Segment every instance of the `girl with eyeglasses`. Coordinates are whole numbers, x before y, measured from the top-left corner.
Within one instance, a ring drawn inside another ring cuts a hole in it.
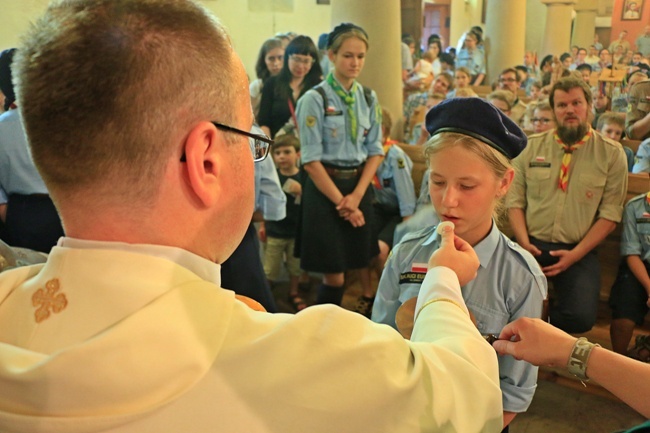
[[[301,156],[304,169],[308,175],[303,188],[301,221],[296,241],[296,252],[301,256],[301,269],[324,274],[315,302],[340,304],[343,296],[345,270],[366,268],[379,251],[376,235],[373,239],[371,227],[372,211],[372,193],[369,187],[383,156],[381,136],[381,108],[374,92],[363,88],[356,80],[363,67],[368,46],[368,35],[363,29],[347,22],[336,27],[328,36],[328,54],[333,68],[324,81],[304,95],[298,103],[297,115],[301,141]]]
[[[261,128],[272,139],[276,134],[286,123],[295,118],[295,112],[298,99],[308,90],[320,82],[322,73],[318,60],[319,58],[318,51],[312,40],[306,36],[297,36],[288,45],[285,51],[283,67],[277,76],[269,78],[265,85],[263,90],[257,122]]]
[[[261,99],[261,95],[264,84],[271,76],[275,76],[281,71],[282,67],[285,50],[281,40],[277,38],[272,38],[265,41],[261,47],[255,67],[256,71],[257,79],[250,83],[249,89],[251,97],[251,103],[253,110],[254,116],[258,116]]]

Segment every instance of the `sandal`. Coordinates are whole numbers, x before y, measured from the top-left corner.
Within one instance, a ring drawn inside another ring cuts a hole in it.
[[[293,293],[288,293],[288,295],[287,299],[289,303],[297,313],[305,309],[308,305],[305,300],[301,297],[299,293],[291,294]]]
[[[356,312],[368,318],[372,317],[371,316],[372,310],[375,298],[373,297],[360,296],[357,300],[357,302],[352,311]]]
[[[637,335],[635,341],[635,346],[628,351],[628,356],[632,358],[646,363],[650,362],[650,335]]]

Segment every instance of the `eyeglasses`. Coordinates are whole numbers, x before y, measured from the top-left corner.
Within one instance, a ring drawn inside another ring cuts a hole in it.
[[[518,81],[517,80],[513,78],[501,78],[500,77],[499,82],[503,83],[506,82],[510,83]]]
[[[303,64],[308,65],[312,65],[315,61],[314,57],[309,56],[299,57],[296,55],[290,55],[289,58],[292,61]]]
[[[531,121],[533,123],[542,123],[547,124],[553,121],[551,120],[553,119],[545,118],[532,118]]]
[[[249,137],[251,148],[253,155],[254,162],[259,162],[264,160],[268,155],[270,148],[274,141],[265,135],[253,134],[249,132],[216,122],[211,122],[216,128]],[[179,160],[182,162],[186,162],[186,156],[184,153]]]
[[[254,134],[223,124],[216,122],[212,122],[217,128],[249,137],[252,140],[251,147],[253,154],[254,162],[259,162],[264,160],[268,155],[270,147],[274,141],[265,135]]]

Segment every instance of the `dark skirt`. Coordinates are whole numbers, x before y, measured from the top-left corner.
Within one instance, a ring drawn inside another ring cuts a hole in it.
[[[301,268],[308,271],[328,274],[345,272],[346,270],[364,268],[368,266],[371,259],[379,253],[377,237],[373,236],[372,223],[373,219],[372,188],[369,187],[359,205],[365,219],[365,226],[356,228],[338,214],[335,206],[325,195],[320,192],[310,177],[307,176],[303,187],[301,215],[296,240],[296,255],[301,258]],[[339,190],[344,196],[350,194],[357,185],[358,179],[332,179]]]

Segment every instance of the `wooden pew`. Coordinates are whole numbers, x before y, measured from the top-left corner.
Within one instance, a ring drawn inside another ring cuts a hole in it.
[[[637,152],[641,142],[640,140],[622,139],[621,144],[628,147],[632,149],[635,155],[636,155]]]
[[[397,143],[405,152],[409,156],[413,163],[412,177],[414,184],[416,197],[419,197],[420,188],[422,181],[423,175],[427,168],[427,163],[424,154],[424,146],[420,145],[412,145],[401,143]]]

